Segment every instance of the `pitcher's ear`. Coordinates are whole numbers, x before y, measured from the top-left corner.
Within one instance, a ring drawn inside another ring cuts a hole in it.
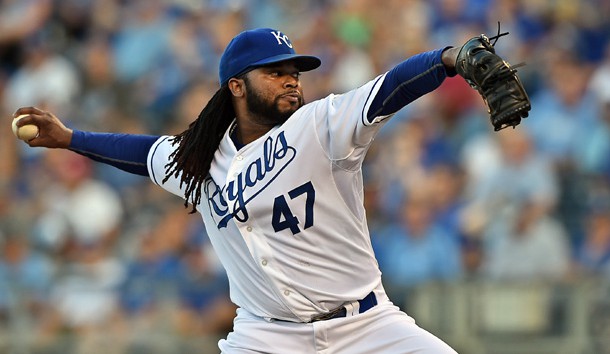
[[[245,89],[245,84],[243,79],[237,78],[232,78],[228,81],[227,85],[233,96],[237,97],[241,97],[244,95]]]

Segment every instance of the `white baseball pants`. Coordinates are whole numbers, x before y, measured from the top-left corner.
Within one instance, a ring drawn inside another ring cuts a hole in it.
[[[218,342],[222,354],[251,354],[255,353],[276,354],[439,354],[458,353],[432,334],[416,325],[415,320],[388,301],[381,303],[362,314],[311,323],[296,323],[280,321],[269,322],[242,309],[238,309],[233,331],[226,338]]]

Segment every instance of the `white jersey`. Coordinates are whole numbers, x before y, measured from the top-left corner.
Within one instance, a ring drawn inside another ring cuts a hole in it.
[[[283,124],[272,129],[265,135],[237,150],[227,130],[214,157],[198,209],[202,216],[212,244],[228,275],[231,299],[238,306],[260,317],[306,322],[314,315],[327,312],[349,301],[361,299],[381,284],[381,275],[371,245],[363,204],[362,162],[373,139],[387,117],[378,117],[370,124],[365,115],[385,76],[381,76],[359,88],[341,95],[335,95],[304,105]],[[162,184],[168,157],[176,149],[165,135],[153,145],[148,155],[148,169],[152,180],[163,188],[184,198],[179,179],[174,177]]]

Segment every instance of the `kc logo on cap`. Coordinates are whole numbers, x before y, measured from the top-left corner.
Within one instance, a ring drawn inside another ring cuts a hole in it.
[[[292,44],[286,35],[278,31],[271,31],[271,34],[273,34],[277,40],[278,42],[278,44],[282,44],[282,40],[289,48],[293,48]]]
[[[293,61],[300,71],[308,71],[319,67],[321,63],[320,59],[314,56],[302,55],[296,54],[292,44],[288,37],[280,31],[269,28],[259,28],[242,32],[233,38],[226,48],[221,58],[219,68],[219,81],[221,85],[226,84],[230,78],[238,76],[257,67],[287,61]]]

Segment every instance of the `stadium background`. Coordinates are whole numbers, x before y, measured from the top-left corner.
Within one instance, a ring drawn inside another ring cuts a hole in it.
[[[321,56],[323,67],[302,77],[307,101],[349,90],[417,52],[458,44],[479,33],[495,34],[498,20],[510,35],[499,40],[496,50],[513,64],[527,62],[519,71],[534,103],[530,118],[516,129],[493,133],[480,97],[459,78],[448,79],[441,88],[399,112],[376,140],[364,165],[369,224],[387,288],[394,300],[424,326],[464,353],[609,353],[610,343],[610,2],[605,0],[309,0],[162,0],[1,0],[0,5],[0,104],[5,123],[0,126],[0,353],[215,353],[217,340],[230,330],[234,309],[228,300],[226,279],[209,246],[198,215],[189,215],[180,200],[155,187],[148,179],[124,173],[65,151],[32,149],[12,137],[9,126],[12,113],[17,107],[33,105],[51,110],[74,128],[97,131],[155,134],[175,134],[188,125],[217,88],[217,65],[223,46],[242,29],[260,26],[279,28],[290,36],[299,52]]]

